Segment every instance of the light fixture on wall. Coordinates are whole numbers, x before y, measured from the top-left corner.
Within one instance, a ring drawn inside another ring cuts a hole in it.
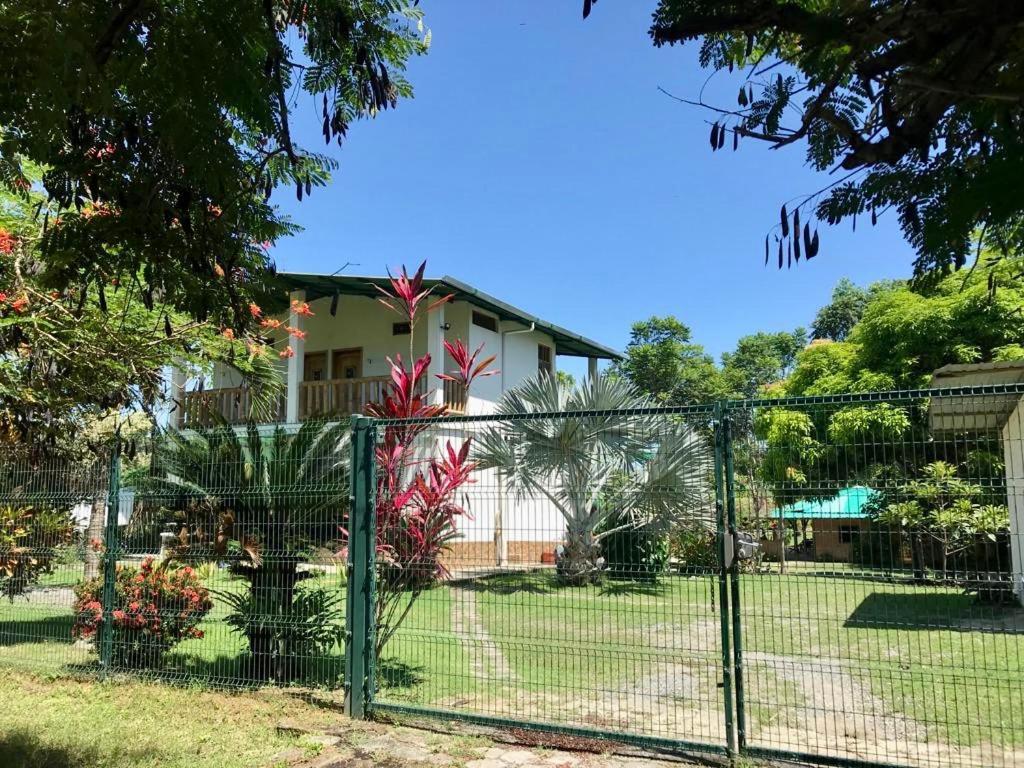
[[[336,316],[337,311],[339,302],[340,295],[337,291],[332,297],[330,308],[330,314],[332,317]]]
[[[440,326],[442,330],[447,331],[451,330],[451,326],[450,322],[445,322]]]

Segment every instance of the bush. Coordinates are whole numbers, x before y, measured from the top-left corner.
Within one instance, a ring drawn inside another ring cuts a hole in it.
[[[655,531],[652,526],[638,526],[632,525],[610,533],[600,541],[601,554],[604,558],[607,574],[614,579],[618,579],[654,582],[666,569],[669,553],[669,540],[667,534]],[[627,525],[627,521],[622,516],[612,515],[597,529],[598,533]]]
[[[116,573],[113,619],[113,666],[132,669],[151,668],[159,665],[164,654],[181,640],[202,637],[203,633],[197,627],[212,606],[208,591],[190,567],[179,568],[155,563],[154,558],[148,557],[138,569],[128,566],[119,566]],[[102,593],[103,579],[92,579],[76,586],[75,621],[72,632],[77,638],[93,638],[99,634],[103,622]]]
[[[717,569],[719,565],[719,559],[716,533],[701,527],[683,527],[675,530],[670,537],[669,546],[669,554],[676,568],[683,572],[703,571],[709,569]]]
[[[62,548],[71,543],[74,533],[74,526],[69,512],[49,509],[22,508],[0,507],[0,593],[12,600],[38,581],[41,574],[50,572]]]
[[[267,600],[265,596],[255,596],[251,593],[217,593],[232,610],[224,620],[233,630],[249,639],[253,678],[266,677],[280,680],[301,678],[313,683],[310,673],[320,671],[309,663],[326,655],[344,643],[343,608],[343,594],[317,585],[296,589],[290,601]],[[314,682],[332,682],[327,679]]]

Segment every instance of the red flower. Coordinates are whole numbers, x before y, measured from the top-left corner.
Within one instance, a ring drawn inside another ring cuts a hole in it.
[[[297,300],[292,300],[291,305],[291,312],[300,316],[313,316],[314,314],[307,302],[300,302]]]
[[[262,313],[262,309],[255,303],[249,303],[249,310],[251,315],[254,319],[261,317]]]
[[[282,359],[288,359],[294,357],[295,353],[294,349],[290,346],[287,346],[279,352],[279,357]]]
[[[385,297],[378,300],[384,305],[407,319],[414,325],[421,302],[431,294],[432,289],[423,289],[424,273],[427,262],[423,261],[414,276],[410,279],[404,265],[399,276],[394,278],[388,270],[388,275],[392,290],[390,292],[384,288],[374,285]],[[428,313],[449,300],[453,294],[449,294],[428,304],[425,309]]]

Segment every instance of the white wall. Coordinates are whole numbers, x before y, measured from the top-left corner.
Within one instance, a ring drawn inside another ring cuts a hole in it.
[[[1021,399],[1011,413],[1002,431],[1010,526],[1011,564],[1014,591],[1020,599],[1024,598],[1024,542],[1022,538],[1024,534],[1024,399]]]

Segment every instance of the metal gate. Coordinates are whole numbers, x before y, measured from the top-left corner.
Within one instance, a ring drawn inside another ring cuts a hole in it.
[[[449,417],[417,425],[415,474],[471,441],[475,480],[457,493],[459,537],[446,542],[437,556],[403,561],[388,524],[378,524],[390,501],[376,469],[391,430],[409,429],[411,423],[357,419],[354,424],[346,692],[351,713],[405,713],[547,732],[554,745],[608,740],[664,749],[848,765],[1012,766],[1024,760],[1024,617],[1012,593],[1020,584],[1019,543],[1007,516],[1023,513],[1022,385],[781,400],[726,401],[701,407]]]

